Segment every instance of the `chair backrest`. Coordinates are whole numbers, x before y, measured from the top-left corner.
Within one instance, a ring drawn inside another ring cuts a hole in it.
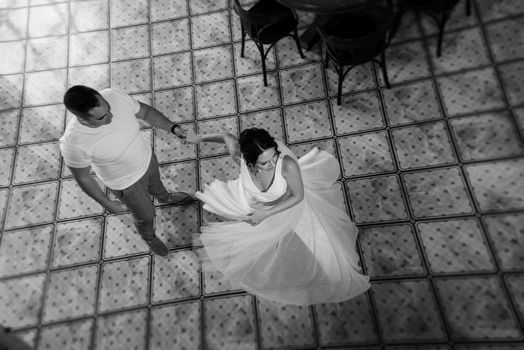
[[[340,23],[325,27],[319,27],[318,31],[326,47],[328,53],[335,62],[345,65],[355,65],[364,63],[370,60],[379,53],[386,46],[386,36],[393,26],[397,14],[390,9],[382,8],[370,8],[358,14],[352,14],[351,17],[339,17]],[[352,19],[356,21],[357,17],[360,21],[354,30],[350,32],[351,23],[347,23]],[[365,24],[366,30],[362,29],[362,24]]]

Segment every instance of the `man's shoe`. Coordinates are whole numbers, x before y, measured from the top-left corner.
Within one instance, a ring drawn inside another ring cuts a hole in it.
[[[146,242],[154,253],[160,256],[167,256],[169,252],[167,246],[157,237],[154,238],[154,239],[148,242],[146,240]]]
[[[158,199],[159,202],[163,204],[172,204],[176,206],[190,204],[196,201],[196,198],[190,194],[185,192],[173,192],[175,193],[170,193],[167,197],[162,199]]]

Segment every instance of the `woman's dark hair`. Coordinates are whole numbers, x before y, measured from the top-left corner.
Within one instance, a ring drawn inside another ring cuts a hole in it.
[[[257,128],[250,128],[242,131],[240,135],[239,142],[241,152],[246,163],[250,168],[254,168],[256,162],[260,154],[261,154],[266,150],[272,148],[277,149],[278,145],[274,139],[266,130]]]
[[[77,111],[82,113],[86,113],[93,108],[99,106],[99,102],[97,98],[100,95],[99,92],[89,87],[81,85],[75,85],[68,89],[64,95],[63,102],[67,109],[73,111]]]

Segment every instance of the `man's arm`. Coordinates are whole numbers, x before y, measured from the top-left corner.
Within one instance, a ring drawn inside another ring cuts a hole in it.
[[[89,166],[84,168],[77,168],[69,167],[70,170],[81,189],[88,195],[100,204],[110,212],[115,214],[120,213],[126,211],[126,207],[121,203],[117,201],[112,201],[102,190],[98,184],[92,176],[90,176],[90,171],[91,167]]]
[[[148,105],[139,102],[140,108],[138,112],[136,113],[136,117],[145,121],[151,125],[164,130],[171,133],[173,130],[177,137],[184,139],[186,136],[185,130],[181,128],[178,124],[171,121],[166,117],[162,113],[156,109]]]

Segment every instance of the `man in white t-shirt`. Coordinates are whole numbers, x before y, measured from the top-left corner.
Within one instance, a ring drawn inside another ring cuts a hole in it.
[[[112,213],[120,213],[126,210],[126,205],[135,219],[135,224],[140,234],[156,254],[163,256],[168,255],[168,250],[164,243],[155,235],[154,224],[155,208],[150,196],[154,196],[160,203],[187,204],[194,200],[193,196],[184,192],[169,193],[161,182],[158,164],[149,142],[140,130],[139,118],[151,125],[172,133],[184,142],[185,132],[178,124],[172,122],[157,110],[132,98],[128,94],[116,89],[106,89],[99,92],[86,86],[77,85],[70,88],[64,95],[64,105],[77,117],[70,120],[63,135],[60,139],[60,147],[63,158],[82,190]],[[91,169],[116,196],[120,201],[111,200],[104,192],[90,174]]]

